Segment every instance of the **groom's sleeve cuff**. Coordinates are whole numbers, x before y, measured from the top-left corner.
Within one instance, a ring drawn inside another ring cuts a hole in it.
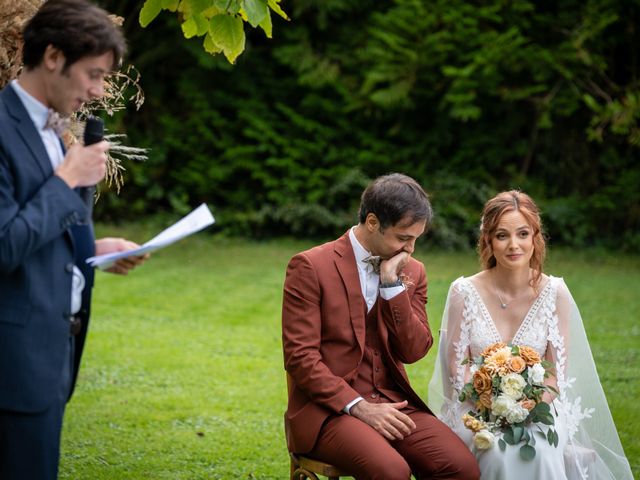
[[[362,400],[364,400],[363,397],[357,397],[357,398],[350,402],[343,408],[343,412],[349,415],[350,415],[350,409],[356,404]]]
[[[404,291],[405,291],[405,287],[402,285],[397,286],[389,287],[381,287],[379,291],[381,296],[385,300],[390,300]]]

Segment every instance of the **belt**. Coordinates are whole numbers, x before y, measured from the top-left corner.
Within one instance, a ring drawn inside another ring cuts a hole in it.
[[[70,334],[74,336],[80,333],[82,326],[82,322],[80,317],[72,315],[70,318]]]

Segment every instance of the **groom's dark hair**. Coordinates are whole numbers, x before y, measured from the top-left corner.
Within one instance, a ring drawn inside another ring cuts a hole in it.
[[[363,192],[359,212],[359,223],[365,223],[367,215],[371,213],[375,214],[379,221],[382,229],[392,226],[405,219],[410,219],[411,224],[425,220],[427,228],[431,222],[433,214],[428,196],[421,186],[411,177],[398,173],[393,173],[375,179]]]

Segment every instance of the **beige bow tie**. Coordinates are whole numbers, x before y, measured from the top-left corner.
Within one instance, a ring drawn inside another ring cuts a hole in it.
[[[70,119],[66,117],[62,117],[59,113],[49,108],[49,113],[45,124],[44,129],[52,129],[57,135],[61,137],[65,131],[69,128],[70,123]]]
[[[380,256],[373,256],[373,255],[363,259],[363,261],[371,265],[373,269],[373,270],[376,274],[380,274],[380,265],[382,260]]]

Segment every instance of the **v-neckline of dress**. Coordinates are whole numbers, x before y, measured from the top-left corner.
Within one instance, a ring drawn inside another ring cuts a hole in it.
[[[517,340],[519,336],[533,319],[543,301],[546,297],[551,289],[552,278],[551,275],[542,290],[528,310],[515,333],[510,341],[505,341],[498,330],[494,320],[487,308],[484,301],[476,287],[469,277],[467,280],[476,299],[480,305],[483,315],[490,326],[497,341],[509,344],[515,344],[514,340]]]

